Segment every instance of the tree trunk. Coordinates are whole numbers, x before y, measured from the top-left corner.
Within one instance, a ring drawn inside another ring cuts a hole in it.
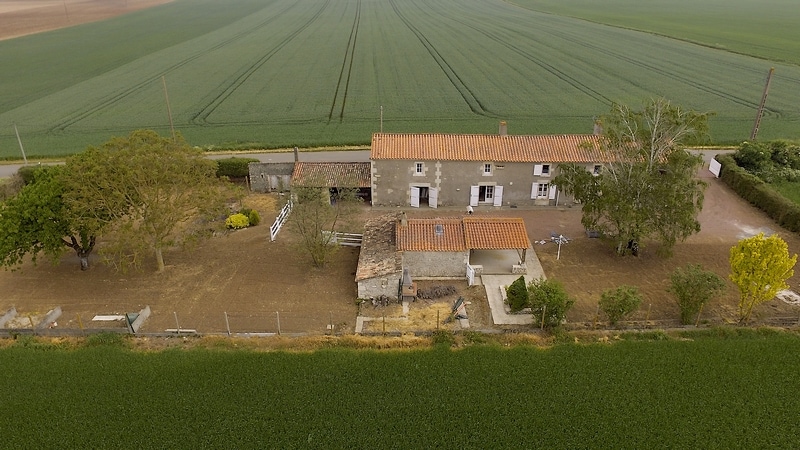
[[[157,272],[162,273],[160,272],[164,272],[165,266],[163,258],[162,250],[161,248],[157,248],[156,247],[155,252],[157,263]]]
[[[80,262],[80,266],[82,271],[84,271],[88,270],[89,266],[88,255],[79,254]]]

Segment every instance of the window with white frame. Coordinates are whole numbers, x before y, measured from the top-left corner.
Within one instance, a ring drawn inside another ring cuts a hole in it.
[[[483,175],[486,176],[492,175],[492,164],[490,163],[484,163],[483,168]]]
[[[414,165],[414,175],[416,176],[420,176],[424,175],[424,163],[422,162],[415,162]]]
[[[549,183],[539,183],[537,189],[537,198],[546,198],[548,197],[549,187]]]
[[[534,170],[533,174],[536,176],[544,176],[549,177],[550,175],[550,165],[548,164],[538,164],[534,165]]]

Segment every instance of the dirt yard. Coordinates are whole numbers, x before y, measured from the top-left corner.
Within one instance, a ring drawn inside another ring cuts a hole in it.
[[[16,272],[0,271],[0,314],[15,305],[23,328],[59,305],[63,311],[57,328],[99,327],[90,320],[95,316],[137,312],[148,304],[153,314],[141,331],[158,332],[178,327],[205,332],[238,332],[277,333],[279,320],[282,333],[325,333],[331,323],[337,331],[353,331],[358,310],[354,277],[358,254],[356,249],[343,248],[328,267],[319,271],[297,252],[288,229],[281,232],[276,242],[269,242],[269,228],[284,198],[252,194],[245,203],[262,213],[262,225],[212,238],[192,251],[174,250],[166,254],[166,273],[156,274],[152,263],[144,272],[126,275],[116,274],[93,257],[90,271],[80,272],[76,256],[68,254],[57,267],[41,261],[36,267],[28,263]],[[580,224],[579,208],[554,208],[530,210],[476,211],[476,215],[507,215],[525,218],[531,241],[548,240],[552,230],[573,239],[563,246],[560,259],[556,259],[557,247],[551,243],[533,245],[547,276],[561,281],[578,301],[568,316],[571,328],[593,327],[601,291],[624,284],[638,286],[646,300],[630,325],[636,326],[647,318],[651,326],[677,326],[678,310],[667,290],[670,273],[677,267],[696,262],[727,279],[729,250],[739,239],[762,231],[779,233],[789,244],[791,253],[800,253],[800,237],[778,229],[774,223],[735,195],[718,180],[708,177],[705,206],[700,218],[703,231],[676,247],[674,258],[657,257],[654,247],[645,246],[639,257],[618,257],[604,241],[587,238]],[[443,320],[458,295],[467,298],[471,327],[479,329],[492,327],[484,292],[461,281],[436,283],[456,285],[459,292],[450,298],[413,302],[408,321],[387,321],[387,331],[434,330],[437,310]],[[764,324],[787,324],[800,318],[800,307],[776,299],[755,309],[754,321]],[[703,310],[702,321],[709,323],[728,323],[736,321],[737,292],[730,282],[726,294]],[[399,304],[384,308],[361,305],[362,315],[380,318],[401,316]],[[412,210],[408,215],[452,217],[463,214],[462,209]],[[365,330],[380,331],[383,325],[373,320]],[[789,280],[794,291],[800,287],[800,274]],[[364,216],[381,214],[387,211],[365,209]]]
[[[12,38],[106,19],[131,12],[166,3],[173,0],[0,0],[0,40]]]

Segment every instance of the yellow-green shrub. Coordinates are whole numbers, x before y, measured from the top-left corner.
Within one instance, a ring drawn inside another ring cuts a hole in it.
[[[234,229],[240,229],[248,227],[250,223],[248,218],[246,215],[239,213],[230,216],[226,219],[225,224],[227,228]]]

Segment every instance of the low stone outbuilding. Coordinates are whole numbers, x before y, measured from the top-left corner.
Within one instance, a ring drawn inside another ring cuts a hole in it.
[[[368,298],[383,295],[397,299],[404,268],[415,279],[467,279],[471,282],[486,269],[492,273],[513,274],[524,274],[526,253],[531,248],[524,222],[522,218],[496,217],[406,218],[404,213],[380,217],[367,223],[356,276],[359,298]]]

